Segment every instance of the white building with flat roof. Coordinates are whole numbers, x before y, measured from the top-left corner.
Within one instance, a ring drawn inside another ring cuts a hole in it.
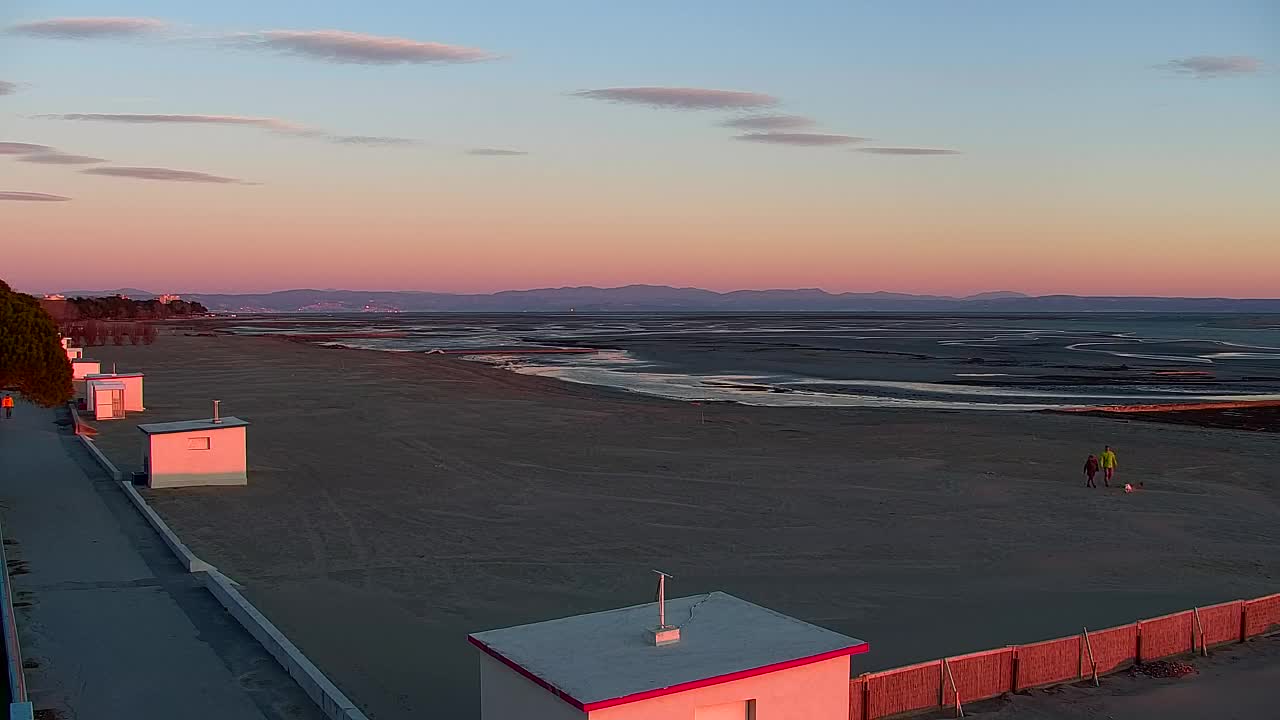
[[[850,656],[868,651],[868,643],[781,614],[721,592],[667,600],[665,617],[673,622],[660,628],[672,633],[655,643],[656,603],[471,634],[468,640],[480,650],[481,720],[814,720],[848,720],[850,673]]]
[[[156,488],[218,485],[247,485],[247,421],[231,416],[218,418],[137,425],[147,438],[143,448],[143,466],[147,476],[147,487]]]
[[[86,375],[86,405],[91,408],[95,406],[93,390],[95,380],[110,380],[122,384],[124,388],[123,409],[130,412],[142,412],[146,410],[143,401],[143,387],[144,373],[98,373]]]

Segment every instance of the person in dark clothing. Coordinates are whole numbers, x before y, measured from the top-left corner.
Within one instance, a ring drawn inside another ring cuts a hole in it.
[[[1096,488],[1095,478],[1100,468],[1100,463],[1098,459],[1095,455],[1090,454],[1087,459],[1084,465],[1084,473],[1086,477],[1086,487],[1091,487]]]

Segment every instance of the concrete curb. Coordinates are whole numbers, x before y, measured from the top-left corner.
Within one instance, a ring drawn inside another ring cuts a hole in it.
[[[82,423],[73,404],[70,408],[79,440],[120,486],[125,495],[158,534],[188,572],[199,575],[204,586],[218,601],[281,665],[330,720],[369,720],[366,716],[281,632],[236,589],[236,583],[220,573],[214,566],[196,557],[150,506],[138,491],[109,460],[90,438],[77,432]]]
[[[79,415],[72,403],[70,409],[77,433],[77,437],[112,478],[120,483],[122,491],[161,537],[182,564],[190,572],[213,570],[217,569],[195,556],[149,505],[136,489],[131,482],[124,479],[123,475],[88,436],[78,433],[81,422]]]
[[[69,404],[74,425],[77,431],[76,436],[112,478],[120,483],[123,492],[165,542],[181,563],[190,572],[214,570],[213,566],[196,557],[148,504],[138,492],[131,482],[125,480],[123,475],[88,436],[79,433],[81,421],[74,404]]]
[[[6,667],[6,681],[5,690],[10,699],[8,717],[12,720],[31,720],[33,716],[33,707],[28,698],[23,659],[19,639],[19,629],[12,601],[12,589],[8,572],[8,561],[3,545],[0,545],[0,621],[4,643],[3,654]],[[0,538],[5,534],[0,526]]]
[[[76,437],[113,480],[120,481],[124,480],[123,473],[114,465],[88,436],[81,434],[80,429],[83,423],[73,403],[68,403],[73,422]]]
[[[123,474],[102,452],[93,441],[86,436],[82,435],[77,435],[78,438],[113,480],[119,481],[123,480]]]
[[[215,567],[195,556],[149,505],[136,489],[131,482],[121,482],[120,487],[131,502],[143,515],[148,522],[189,572],[216,571]]]
[[[242,595],[225,576],[213,569],[199,573],[207,589],[278,662],[311,698],[328,718],[335,720],[368,720],[367,716],[362,712],[281,632]]]

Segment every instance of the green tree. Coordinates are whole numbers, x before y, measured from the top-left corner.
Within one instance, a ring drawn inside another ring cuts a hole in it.
[[[48,407],[67,402],[73,395],[71,366],[61,346],[55,321],[40,305],[34,297],[12,291],[8,284],[0,279],[0,387],[17,389],[29,400]]]

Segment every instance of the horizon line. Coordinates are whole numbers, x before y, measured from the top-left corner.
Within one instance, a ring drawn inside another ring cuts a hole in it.
[[[496,295],[506,293],[575,290],[618,290],[641,288],[704,292],[722,296],[736,293],[765,292],[816,292],[832,297],[851,295],[888,295],[949,300],[965,300],[1002,295],[1006,298],[1037,299],[1051,298],[1201,300],[1259,301],[1280,301],[1280,296],[1172,295],[1126,294],[1097,295],[1062,292],[1040,294],[1006,289],[988,290],[956,295],[943,293],[887,290],[868,290],[831,291],[818,287],[751,287],[728,290],[715,290],[699,287],[644,283],[630,283],[622,285],[579,285],[539,286],[486,291],[448,291],[413,289],[388,289],[293,287],[268,290],[205,291],[189,290],[155,292],[136,287],[93,290],[59,290],[22,291],[32,295],[61,294],[71,297],[109,297],[125,289],[156,296],[164,294],[200,296],[217,295],[237,296],[250,295],[267,295],[294,292],[327,292],[421,294],[459,297]],[[1002,299],[996,296],[987,299]]]

